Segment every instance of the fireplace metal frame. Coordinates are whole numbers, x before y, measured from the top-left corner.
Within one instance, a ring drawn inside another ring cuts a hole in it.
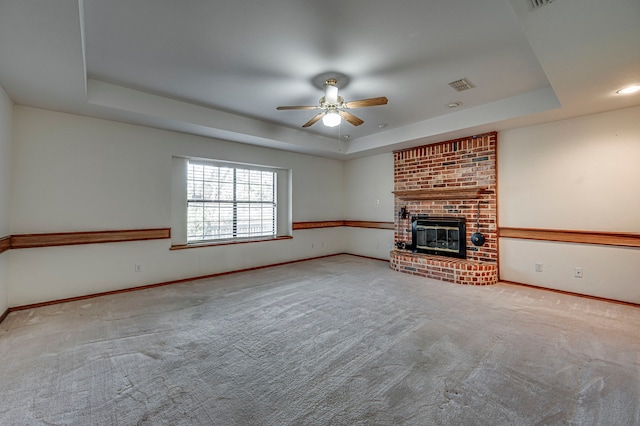
[[[466,218],[449,216],[441,217],[436,217],[425,215],[417,215],[412,217],[411,221],[412,225],[411,228],[412,238],[411,249],[413,252],[430,254],[457,258],[466,259]],[[457,251],[452,251],[448,248],[429,248],[417,245],[417,239],[418,227],[425,225],[425,222],[428,222],[427,226],[436,230],[441,229],[450,230],[454,227],[458,232],[458,247]]]

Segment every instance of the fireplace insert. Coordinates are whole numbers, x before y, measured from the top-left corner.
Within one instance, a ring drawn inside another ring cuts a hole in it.
[[[438,255],[466,259],[466,219],[457,217],[433,217],[422,215],[412,216],[412,244],[411,248],[414,252]]]

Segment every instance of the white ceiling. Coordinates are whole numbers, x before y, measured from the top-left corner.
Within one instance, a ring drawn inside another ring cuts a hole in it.
[[[640,84],[640,0],[558,0],[533,11],[528,0],[351,0],[345,1],[259,0],[0,0],[0,84],[17,104],[38,107],[335,158],[351,158],[463,136],[639,105],[640,95],[620,96],[614,91],[631,83]],[[358,128],[344,122],[337,128],[326,128],[319,122],[307,129],[300,128],[317,111],[276,111],[277,105],[316,105],[323,92],[317,83],[334,72],[348,77],[339,81],[340,93],[347,101],[382,96],[389,98],[389,105],[350,110],[366,122]],[[464,77],[477,87],[458,93],[447,84]],[[446,107],[451,102],[462,102],[456,110]]]

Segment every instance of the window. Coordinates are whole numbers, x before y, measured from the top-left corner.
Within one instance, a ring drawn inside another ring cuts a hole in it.
[[[208,241],[262,237],[277,237],[277,174],[274,170],[255,168],[248,166],[237,167],[231,164],[211,163],[189,160],[187,168],[187,242],[191,243]]]

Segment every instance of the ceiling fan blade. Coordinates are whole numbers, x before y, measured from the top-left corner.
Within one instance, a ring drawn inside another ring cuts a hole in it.
[[[388,103],[388,99],[385,97],[379,97],[375,98],[372,98],[354,101],[349,102],[345,103],[345,107],[350,108],[357,108],[375,106],[381,105],[385,105]]]
[[[365,122],[361,119],[350,113],[346,111],[341,110],[337,112],[341,117],[350,123],[355,126],[359,126]]]
[[[302,126],[304,128],[308,127],[314,124],[319,120],[325,115],[325,112],[321,112],[315,116]]]
[[[280,110],[307,110],[318,109],[321,107],[317,106],[280,106],[275,109]]]

